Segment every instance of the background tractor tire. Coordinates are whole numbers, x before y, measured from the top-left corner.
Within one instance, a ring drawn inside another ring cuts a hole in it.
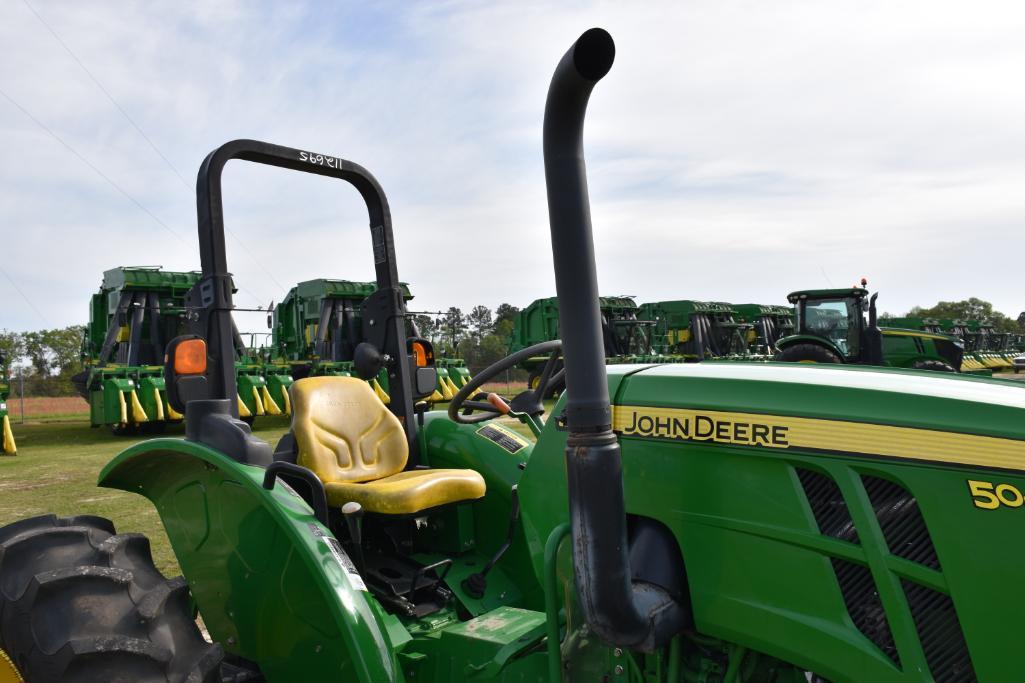
[[[542,397],[543,400],[549,400],[555,398],[565,390],[565,383],[564,380],[556,383],[549,387]],[[537,389],[539,383],[541,378],[542,370],[533,370],[528,377],[527,384],[528,389],[532,391]]]
[[[184,578],[166,579],[154,566],[147,537],[137,534],[117,534],[110,520],[91,516],[60,518],[48,515],[20,521],[0,529],[0,647],[9,655],[27,683],[62,682],[89,683],[219,683],[223,649],[204,640],[194,620],[188,587]]]
[[[773,360],[787,362],[798,362],[831,363],[836,364],[843,363],[843,359],[835,353],[826,347],[811,343],[798,343],[787,347],[777,353]]]
[[[528,377],[527,384],[527,388],[530,390],[535,390],[539,384],[541,375],[541,370],[535,369],[530,372]]]
[[[110,425],[111,433],[115,436],[122,437],[135,435],[138,431],[138,425],[135,423],[119,424],[121,423],[115,423]]]
[[[955,368],[944,362],[935,360],[923,360],[915,363],[914,362],[913,369],[926,370],[942,372],[956,372]]]

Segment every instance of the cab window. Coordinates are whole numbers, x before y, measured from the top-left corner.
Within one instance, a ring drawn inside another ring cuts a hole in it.
[[[860,327],[857,322],[861,315],[859,300],[854,299],[805,300],[801,322],[804,333],[822,337],[833,341],[846,357],[858,355],[860,343]]]

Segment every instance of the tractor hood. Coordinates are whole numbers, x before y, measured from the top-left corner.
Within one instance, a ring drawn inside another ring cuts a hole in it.
[[[963,342],[956,336],[947,334],[908,328],[896,327],[880,326],[880,330],[883,335],[894,336],[909,336],[926,338],[949,341],[963,347]]]
[[[834,450],[830,444],[879,455],[960,464],[1025,469],[1025,387],[1006,381],[910,370],[773,363],[708,362],[696,364],[608,367],[613,394],[614,430],[621,435],[688,440],[711,440],[739,445]],[[993,441],[973,439],[969,450],[960,435],[996,437]],[[875,443],[874,449],[858,449],[853,441],[861,439]],[[996,462],[998,451],[1013,461]],[[910,437],[912,444],[889,446]]]

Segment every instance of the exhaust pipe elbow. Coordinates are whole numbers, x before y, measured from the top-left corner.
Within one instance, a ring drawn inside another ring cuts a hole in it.
[[[546,181],[567,392],[566,421],[569,432],[566,451],[575,583],[584,617],[595,635],[612,645],[650,651],[664,644],[686,624],[686,611],[660,586],[633,580],[630,563],[620,447],[612,428],[612,416],[607,378],[583,146],[583,127],[589,97],[594,85],[610,71],[616,53],[609,33],[596,27],[584,32],[559,62],[552,79],[545,108],[543,143]]]
[[[587,105],[593,86],[611,70],[615,54],[614,41],[604,29],[592,28],[584,33],[565,54],[557,66],[548,91],[543,128],[543,149],[554,262],[556,266],[556,288],[559,301],[560,329],[564,350],[567,387],[572,387],[567,406],[567,420],[570,427],[589,432],[611,427],[611,414],[604,363],[604,350],[598,299],[598,292],[583,147],[583,128]]]

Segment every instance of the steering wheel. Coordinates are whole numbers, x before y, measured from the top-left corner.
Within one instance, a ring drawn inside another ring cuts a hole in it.
[[[514,412],[537,417],[544,413],[543,397],[547,395],[547,389],[561,381],[564,375],[564,369],[556,370],[561,358],[562,344],[561,339],[536,344],[521,350],[498,361],[480,372],[461,388],[448,405],[448,417],[459,424],[474,424]],[[528,358],[548,354],[537,388],[523,391],[508,403],[497,394],[491,393],[487,395],[487,402],[469,399],[485,384],[493,380],[502,373],[515,367]]]

